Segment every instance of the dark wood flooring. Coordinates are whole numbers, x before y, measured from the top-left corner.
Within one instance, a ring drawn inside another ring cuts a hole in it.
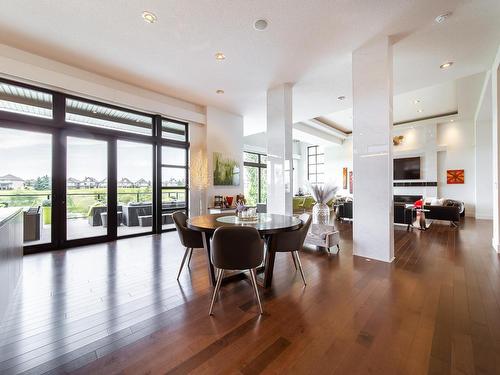
[[[224,286],[212,317],[207,314],[212,289],[208,279],[205,254],[200,250],[194,252],[190,271],[183,273],[178,283],[176,276],[183,252],[175,233],[122,240],[117,242],[24,257],[24,275],[17,303],[9,313],[7,322],[0,332],[0,374],[10,373],[151,374],[256,374],[260,373],[319,374],[500,374],[500,258],[491,248],[491,222],[468,219],[457,229],[434,223],[427,232],[406,232],[404,227],[395,228],[396,260],[388,264],[352,256],[351,224],[339,224],[342,236],[341,253],[336,255],[305,249],[301,256],[308,284],[305,288],[289,254],[278,254],[272,289],[260,290],[266,315],[259,316],[249,281],[243,280]]]

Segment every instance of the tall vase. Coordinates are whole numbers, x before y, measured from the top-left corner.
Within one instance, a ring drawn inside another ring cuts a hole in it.
[[[316,224],[322,224],[326,225],[329,224],[330,210],[329,206],[327,204],[318,202],[313,206],[312,214],[313,212],[313,223]]]

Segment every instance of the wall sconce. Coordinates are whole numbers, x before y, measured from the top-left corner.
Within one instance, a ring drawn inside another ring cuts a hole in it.
[[[402,135],[398,135],[400,136],[394,136],[393,139],[393,145],[396,146],[400,145],[403,141],[404,140],[404,136]]]

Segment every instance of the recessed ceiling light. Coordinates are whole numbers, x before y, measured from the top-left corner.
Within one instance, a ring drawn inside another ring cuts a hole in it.
[[[446,21],[452,14],[452,12],[448,12],[440,15],[435,18],[435,22],[438,23],[442,23]]]
[[[337,100],[341,101],[346,99],[346,97],[344,96],[339,96],[338,95]]]
[[[259,19],[254,22],[254,29],[258,31],[262,31],[265,30],[268,26],[268,21],[264,19]]]
[[[220,89],[218,89],[217,91],[216,89],[216,94],[224,94],[224,90]]]
[[[215,58],[217,61],[221,61],[225,60],[226,57],[225,56],[222,52],[218,52],[215,54]]]
[[[94,114],[97,114],[97,110],[92,110],[93,115]]]
[[[443,69],[447,69],[451,67],[454,63],[451,61],[447,62],[446,62],[440,65],[440,68]]]
[[[424,111],[422,109],[418,109],[417,111],[418,113],[422,113]]]
[[[154,13],[148,11],[144,11],[142,14],[142,19],[143,17],[144,21],[151,24],[156,22],[157,21],[157,17],[156,16]]]
[[[451,119],[450,122],[454,122],[454,119]]]
[[[421,102],[419,101],[421,100],[417,99],[415,101],[414,99],[414,104],[417,104]]]

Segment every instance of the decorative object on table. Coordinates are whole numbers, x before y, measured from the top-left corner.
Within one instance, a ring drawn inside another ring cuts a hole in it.
[[[200,211],[200,215],[204,214],[203,196],[204,196],[203,192],[207,189],[209,185],[208,164],[208,160],[203,150],[199,150],[196,155],[191,161],[191,178],[190,182],[192,187],[198,190],[199,197]]]
[[[305,195],[303,189],[299,187],[298,189],[297,196],[301,196],[300,197]]]
[[[393,144],[394,146],[398,146],[403,143],[404,137],[403,135],[398,135],[400,136],[394,136],[393,139]]]
[[[257,216],[256,208],[252,207],[246,207],[246,208],[242,210],[237,212],[237,217],[239,221],[246,222],[253,222],[257,221],[258,215]]]
[[[219,195],[215,195],[217,196],[214,196],[214,207],[217,208],[222,208],[223,206],[223,197]]]
[[[240,169],[239,165],[237,161],[229,158],[224,158],[221,153],[217,152],[213,152],[213,178],[215,186],[240,186]]]
[[[327,203],[331,201],[335,196],[337,190],[336,186],[327,183],[325,184],[311,184],[310,187],[311,194],[317,203],[313,207],[313,224],[328,224],[330,215],[330,208]]]
[[[236,203],[242,203],[244,205],[246,204],[246,200],[243,194],[240,194],[236,195]]]
[[[460,169],[456,170],[447,170],[447,184],[464,184],[464,179],[465,181],[464,174],[464,169]]]
[[[351,171],[353,170],[349,171],[349,193],[352,194],[353,194],[353,171]]]
[[[247,208],[244,203],[238,200],[236,204],[235,211],[235,212],[237,215],[241,212],[247,209]]]
[[[348,168],[344,167],[343,170],[343,189],[346,190],[347,190],[348,186],[348,178],[347,180],[348,172]]]
[[[226,196],[224,199],[224,204],[226,208],[230,208],[232,206],[233,202],[233,196]]]

